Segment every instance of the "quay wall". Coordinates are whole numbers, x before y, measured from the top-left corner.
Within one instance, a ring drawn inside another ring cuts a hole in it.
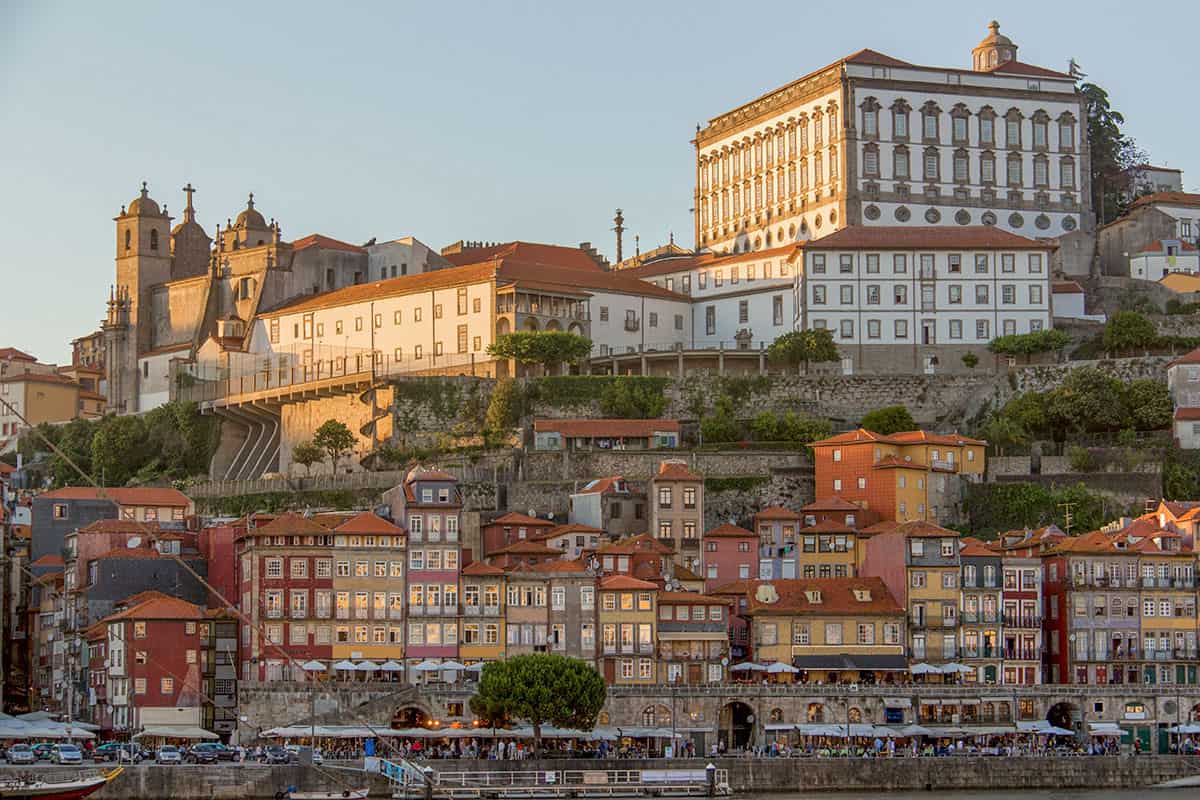
[[[728,770],[731,785],[737,794],[749,797],[801,791],[917,791],[1007,789],[1139,789],[1180,778],[1200,775],[1200,758],[1173,756],[1125,756],[1115,757],[998,758],[982,757],[863,759],[778,758],[774,759],[715,758],[717,767]],[[285,787],[296,786],[308,791],[338,791],[366,784],[364,774],[335,767],[236,765],[162,767],[144,766],[127,767],[124,775],[95,795],[98,800],[133,798],[149,800],[270,800]],[[708,760],[555,760],[539,761],[480,761],[428,762],[437,771],[533,771],[537,770],[702,768]],[[370,776],[371,796],[388,797],[387,783],[378,776]],[[52,768],[53,773],[78,774],[78,768]]]

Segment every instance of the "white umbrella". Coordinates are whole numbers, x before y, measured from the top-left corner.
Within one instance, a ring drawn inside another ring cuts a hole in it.
[[[792,674],[801,672],[800,670],[784,662],[775,662],[766,667],[766,672],[771,674],[792,673]]]
[[[439,671],[443,668],[440,662],[430,659],[426,659],[415,666],[413,670],[417,672],[430,672]]]
[[[482,662],[465,667],[467,671],[478,672],[482,672],[484,665]]]
[[[379,669],[378,665],[368,659],[364,661],[360,662],[355,666],[356,671],[365,672],[374,672]]]
[[[731,667],[731,671],[763,671],[767,668],[759,664],[751,662],[742,662]]]
[[[327,669],[326,665],[319,661],[311,660],[300,665],[301,669],[308,672],[325,672]]]
[[[918,724],[910,724],[900,729],[899,734],[905,737],[932,735],[932,731]]]
[[[393,660],[389,660],[380,665],[379,670],[386,672],[399,672],[404,670],[404,666]]]
[[[333,666],[335,670],[355,671],[357,668],[355,664],[348,660],[343,660],[334,664]]]
[[[973,673],[974,669],[965,665],[957,663],[952,663],[941,666],[941,672],[946,674],[959,673]]]
[[[440,669],[450,671],[465,671],[468,667],[456,661],[450,660],[450,661],[441,662]]]
[[[913,675],[928,674],[941,674],[942,670],[936,666],[922,662],[910,666],[909,670]]]

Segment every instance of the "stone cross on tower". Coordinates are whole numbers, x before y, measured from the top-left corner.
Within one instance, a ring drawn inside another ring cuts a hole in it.
[[[190,216],[193,211],[193,195],[196,190],[192,186],[190,182],[181,190],[186,194],[187,198],[185,212],[185,216]]]

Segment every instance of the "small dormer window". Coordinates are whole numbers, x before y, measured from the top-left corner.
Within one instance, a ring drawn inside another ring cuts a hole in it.
[[[867,589],[855,589],[854,592],[855,599],[860,602],[871,602],[871,592]]]
[[[805,594],[808,602],[812,604],[820,604],[822,601],[821,592],[818,590],[806,590]]]

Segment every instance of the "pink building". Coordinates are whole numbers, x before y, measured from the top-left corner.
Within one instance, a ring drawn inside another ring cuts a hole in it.
[[[738,580],[745,580],[757,577],[756,565],[757,557],[757,535],[753,532],[728,523],[706,532],[703,538],[703,573],[705,592]]]

